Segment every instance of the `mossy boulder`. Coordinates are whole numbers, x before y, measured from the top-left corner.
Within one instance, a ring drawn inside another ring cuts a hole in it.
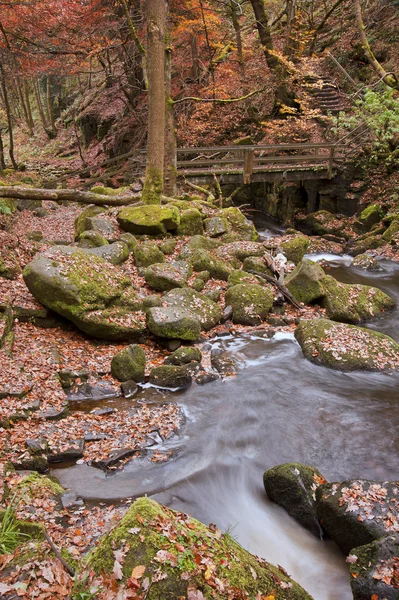
[[[193,347],[186,347],[182,346],[165,359],[165,364],[179,365],[183,365],[188,364],[192,362],[201,362],[202,358],[202,354],[199,348]]]
[[[22,270],[17,259],[15,255],[9,248],[5,247],[6,248],[0,248],[0,276],[6,279],[13,280],[17,278],[21,274]]]
[[[122,382],[132,380],[136,382],[140,382],[144,381],[146,359],[144,350],[138,345],[131,345],[128,347],[123,349],[114,356],[111,362],[111,370],[112,376]]]
[[[370,235],[358,240],[350,247],[349,252],[350,255],[357,256],[358,254],[362,254],[369,250],[376,249],[384,245],[385,243],[384,239],[380,236],[374,235]]]
[[[198,209],[189,207],[187,210],[182,210],[180,213],[180,223],[177,229],[177,235],[182,236],[187,236],[202,235],[204,230],[203,225],[202,214]]]
[[[160,243],[158,247],[162,251],[164,255],[171,255],[175,251],[177,243],[177,240],[173,238],[169,238],[164,240]]]
[[[353,261],[352,266],[360,268],[369,271],[382,271],[383,269],[380,264],[378,260],[371,256],[367,254],[361,254],[356,256]]]
[[[286,510],[288,514],[304,527],[320,538],[322,533],[320,525],[318,521],[316,509],[316,491],[319,485],[326,483],[326,479],[323,476],[316,468],[298,463],[286,463],[270,469],[264,473],[263,481],[266,493],[271,500]]]
[[[174,289],[163,296],[163,306],[173,309],[181,308],[190,313],[200,324],[202,329],[207,331],[219,323],[222,316],[222,310],[220,306],[202,294],[188,288]]]
[[[233,322],[239,324],[254,326],[260,324],[270,312],[273,305],[273,293],[269,287],[263,287],[258,285],[248,284],[239,284],[228,289],[226,295],[225,300],[226,306],[232,306],[233,310]]]
[[[188,260],[192,253],[194,251],[199,249],[211,251],[219,247],[221,244],[218,240],[209,238],[203,235],[193,235],[187,242],[182,249],[180,256],[183,260]]]
[[[358,233],[370,231],[373,227],[375,225],[380,222],[384,215],[384,212],[381,206],[377,204],[369,206],[362,211],[358,219],[357,223],[355,223],[354,228]]]
[[[153,368],[150,373],[149,382],[152,384],[162,388],[175,389],[184,389],[189,387],[192,382],[192,376],[188,371],[186,366],[168,365],[161,365],[161,366]]]
[[[199,341],[201,330],[201,326],[200,322],[193,313],[183,308],[175,307],[154,307],[147,310],[147,326],[151,333],[162,338],[175,339],[179,339],[189,341]]]
[[[160,235],[164,234],[168,231],[176,231],[180,223],[180,214],[178,209],[174,206],[144,205],[146,206],[128,207],[124,207],[119,213],[117,219],[122,229],[133,234],[150,235]]]
[[[339,237],[344,237],[342,231],[345,226],[345,222],[336,218],[336,216],[325,210],[321,210],[314,213],[309,214],[304,221],[304,228],[311,234],[322,236],[326,234],[333,234]]]
[[[102,245],[101,247],[87,249],[87,253],[101,258],[106,261],[114,265],[120,265],[128,259],[129,255],[129,249],[127,245],[124,241],[118,241],[111,244]]]
[[[43,305],[71,321],[80,329],[89,335],[109,340],[122,340],[131,338],[143,332],[145,327],[142,302],[134,290],[128,277],[116,266],[80,248],[63,246],[51,248],[45,252],[35,256],[32,262],[28,264],[23,273],[24,280],[32,295]]]
[[[162,263],[166,260],[163,253],[158,247],[156,243],[147,241],[142,243],[134,248],[133,253],[135,264],[138,267],[148,267],[153,264]]]
[[[244,260],[242,270],[248,272],[254,271],[258,273],[268,274],[268,275],[272,276],[273,274],[267,266],[265,262],[262,258],[258,257],[248,257]]]
[[[238,233],[240,240],[257,241],[259,236],[253,223],[248,219],[245,216],[240,210],[239,208],[233,207],[228,207],[230,208],[222,209],[219,213],[220,216],[227,220],[233,232]]]
[[[359,323],[379,316],[395,307],[395,301],[386,294],[377,288],[358,284],[346,284],[339,282],[334,278],[326,275],[322,282],[325,290],[323,305],[326,309],[328,317],[333,320],[348,323]]]
[[[75,241],[78,241],[81,235],[85,230],[90,228],[87,225],[86,219],[94,217],[106,212],[104,208],[97,206],[93,205],[89,205],[77,216],[74,223],[75,235]]]
[[[322,267],[317,263],[307,259],[303,259],[289,275],[285,278],[285,285],[291,293],[299,302],[303,302],[305,304],[309,304],[319,299],[325,295],[325,289],[323,283],[323,281],[326,276]]]
[[[387,600],[399,600],[399,532],[382,538],[371,543],[351,550],[349,567],[351,587],[354,600],[366,600],[383,598]]]
[[[289,262],[293,262],[295,264],[299,264],[302,260],[309,246],[310,242],[309,237],[302,235],[295,235],[295,236],[282,242],[280,245],[281,250]]]
[[[232,266],[225,262],[217,258],[209,252],[205,250],[198,249],[193,251],[189,259],[195,271],[208,271],[213,279],[227,280],[229,275],[232,270]]]
[[[390,224],[386,231],[383,233],[382,238],[385,242],[391,242],[396,234],[399,232],[399,218],[395,218]]]
[[[243,262],[248,257],[260,257],[264,255],[266,250],[263,244],[258,242],[244,241],[237,241],[224,244],[216,250],[215,255],[222,260],[228,261],[230,258],[235,258]]]
[[[133,252],[135,249],[139,244],[139,242],[136,237],[131,234],[131,233],[126,232],[122,234],[121,233],[120,240],[122,241],[128,246],[129,252]]]
[[[206,234],[210,237],[213,238],[219,237],[229,231],[229,223],[226,218],[216,216],[204,220],[204,225]]]
[[[302,320],[295,332],[295,336],[306,358],[318,365],[347,372],[359,370],[370,371],[399,371],[399,345],[391,338],[381,333],[347,324],[333,322],[326,319]]]
[[[365,545],[397,531],[399,512],[397,497],[399,493],[399,484],[395,482],[379,482],[367,480],[351,480],[337,483],[328,483],[320,486],[316,491],[317,511],[319,521],[327,533],[346,554],[356,547]]]
[[[272,597],[276,600],[311,600],[310,596],[280,568],[275,567],[244,550],[231,536],[222,534],[215,526],[208,527],[187,515],[173,511],[147,498],[141,498],[134,503],[116,527],[109,533],[101,538],[96,548],[87,559],[87,569],[94,577],[103,573],[111,576],[115,562],[115,551],[124,549],[124,560],[121,566],[122,577],[118,584],[119,588],[127,587],[133,569],[139,565],[143,574],[139,580],[139,587],[149,578],[152,583],[146,594],[146,600],[172,600],[216,597],[221,600],[236,597]],[[197,562],[205,567],[199,568]]]
[[[242,270],[236,269],[229,274],[228,281],[228,286],[229,288],[239,284],[258,284],[256,285],[264,284],[264,280],[260,280],[257,276],[252,275]]]
[[[201,277],[197,277],[191,282],[190,287],[193,289],[198,292],[201,292],[205,287],[206,283]]]
[[[154,289],[160,291],[168,291],[174,288],[181,288],[186,286],[188,278],[192,275],[192,268],[190,264],[184,261],[173,261],[168,263],[160,263],[149,266],[146,270],[145,275],[145,279],[148,285]]]
[[[79,240],[79,247],[86,248],[91,248],[100,247],[108,244],[107,240],[101,233],[97,231],[89,230],[90,231],[85,231],[80,235]]]

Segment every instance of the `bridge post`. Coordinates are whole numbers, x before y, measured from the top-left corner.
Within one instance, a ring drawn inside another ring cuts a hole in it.
[[[332,146],[331,145],[329,154],[328,171],[328,178],[331,179],[332,179],[333,174],[333,170],[334,152],[334,146]]]
[[[245,149],[244,152],[244,162],[243,179],[244,185],[246,184],[250,184],[251,182],[251,177],[253,173],[254,159],[254,150],[252,149]]]

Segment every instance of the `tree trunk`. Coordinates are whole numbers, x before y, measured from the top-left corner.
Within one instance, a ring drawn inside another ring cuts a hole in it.
[[[250,0],[254,13],[259,36],[265,56],[268,65],[270,70],[279,71],[280,69],[280,63],[274,54],[274,48],[270,30],[263,0]]]
[[[288,57],[292,57],[294,54],[298,46],[297,42],[295,38],[296,12],[296,0],[287,0],[286,8],[287,16],[285,47],[284,49],[285,53]]]
[[[314,31],[314,32],[308,53],[310,57],[313,54],[316,42],[317,37],[318,35],[325,25],[329,18],[333,13],[342,3],[347,0],[337,0],[331,8],[331,9],[326,12],[324,17]]]
[[[172,51],[170,45],[169,37],[167,35],[167,42],[165,48],[165,135],[165,153],[164,176],[164,192],[166,196],[173,197],[177,194],[177,168],[176,135],[173,102],[171,96],[171,83],[172,61]]]
[[[19,98],[22,109],[27,127],[29,137],[33,137],[33,130],[29,116],[28,110],[26,104],[26,99],[24,94],[23,85],[19,79],[18,77],[16,84]]]
[[[200,83],[201,65],[199,57],[197,41],[197,37],[195,33],[190,33],[190,44],[192,61],[192,65],[188,76],[189,80],[195,83]]]
[[[367,59],[375,71],[384,81],[387,85],[395,89],[399,89],[399,81],[395,75],[387,73],[385,70],[376,58],[370,46],[366,35],[365,26],[363,20],[361,4],[360,0],[354,0],[354,5],[357,25],[360,36],[361,44]]]
[[[54,136],[56,136],[56,129],[54,115],[52,99],[51,90],[51,77],[47,74],[46,81],[46,99],[47,107],[48,121],[49,123]]]
[[[19,169],[18,168],[14,155],[14,147],[13,128],[12,119],[9,101],[6,81],[4,68],[1,62],[0,65],[0,69],[1,85],[3,94],[3,98],[6,111],[7,120],[9,133],[9,154],[12,165],[15,170]]]
[[[230,8],[233,26],[235,31],[236,39],[237,50],[240,73],[241,77],[244,77],[245,73],[244,69],[243,48],[242,40],[241,29],[237,12],[237,5],[234,0],[230,0]]]
[[[166,19],[166,0],[146,0],[147,33],[148,37],[147,65],[148,75],[148,131],[146,172],[142,198],[146,204],[160,204],[163,187],[164,158],[165,146],[165,41]]]
[[[0,129],[0,168],[5,170],[6,166],[4,155],[4,148],[1,131]]]
[[[23,93],[24,95],[26,108],[28,116],[29,125],[30,129],[34,130],[34,122],[33,120],[31,107],[30,100],[30,92],[28,83],[25,80],[23,83]]]
[[[34,80],[33,86],[34,90],[35,97],[36,103],[41,121],[44,129],[50,140],[52,136],[49,131],[49,126],[47,122],[42,103],[39,85],[37,80]]]

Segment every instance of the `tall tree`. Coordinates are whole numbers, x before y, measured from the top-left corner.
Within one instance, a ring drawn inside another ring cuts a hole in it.
[[[280,62],[274,53],[274,47],[267,16],[265,11],[264,0],[250,0],[254,13],[258,32],[267,63],[271,71],[272,70],[278,70],[280,66]]]
[[[145,11],[146,12],[148,45],[147,54],[148,98],[148,130],[146,172],[142,200],[148,204],[160,204],[163,188],[163,179],[165,152],[165,125],[166,119],[165,100],[166,96],[165,83],[165,46],[166,24],[166,0],[146,0]]]

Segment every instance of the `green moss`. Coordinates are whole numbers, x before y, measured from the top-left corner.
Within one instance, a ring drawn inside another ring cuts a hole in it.
[[[183,389],[189,387],[192,381],[192,377],[188,371],[187,365],[170,365],[165,364],[158,367],[153,368],[150,373],[149,382],[154,385],[164,388],[173,389]]]
[[[183,236],[190,235],[190,236],[203,234],[203,225],[202,216],[201,212],[197,209],[190,206],[188,209],[181,210],[180,215],[180,223],[177,229],[177,235]]]
[[[133,252],[138,245],[139,243],[137,239],[130,233],[126,232],[127,233],[123,233],[120,237],[120,241],[121,240],[127,244],[129,251],[129,252]]]
[[[90,191],[96,194],[110,196],[117,196],[124,193],[125,192],[130,189],[128,187],[120,188],[115,189],[113,188],[101,186],[96,186],[90,189],[92,190]]]
[[[325,296],[325,287],[323,283],[325,277],[325,273],[321,266],[313,261],[304,259],[296,267],[285,279],[285,285],[294,297],[300,302],[308,304],[317,300]]]
[[[79,240],[79,246],[85,248],[102,247],[100,246],[108,245],[108,241],[99,231],[85,231],[80,235]]]
[[[393,220],[386,231],[385,232],[382,236],[383,240],[387,242],[391,242],[393,238],[399,231],[399,219],[397,220]]]
[[[59,496],[63,494],[65,490],[58,482],[46,476],[41,475],[37,473],[31,473],[22,479],[14,488],[14,490],[17,495],[21,494],[26,496],[26,494],[33,498],[45,497],[46,495]]]
[[[270,288],[257,285],[247,284],[239,284],[228,289],[226,295],[225,300],[226,306],[230,305],[233,309],[233,322],[235,323],[252,326],[260,324],[266,317],[270,311],[273,305],[273,294]]]
[[[300,263],[304,256],[309,245],[310,241],[308,237],[303,235],[297,235],[291,239],[281,243],[281,249],[287,260],[296,264]]]
[[[120,381],[124,382],[127,381],[132,380],[138,383],[144,381],[146,358],[144,350],[138,345],[130,345],[129,347],[122,350],[114,356],[111,362],[111,372],[113,376]]]
[[[202,359],[202,354],[199,348],[193,347],[182,347],[178,349],[165,359],[165,364],[180,365],[184,365],[194,361],[200,363]]]
[[[178,309],[165,307],[154,307],[147,310],[147,326],[151,333],[163,338],[174,339],[179,339],[189,341],[199,341],[201,330],[201,325],[198,319],[190,312],[183,308]]]
[[[75,241],[78,241],[81,235],[86,229],[87,225],[86,224],[86,219],[94,217],[105,212],[104,208],[97,206],[89,206],[83,210],[78,216],[75,220],[74,226],[75,230]]]
[[[227,280],[229,275],[232,270],[231,266],[212,255],[211,253],[201,249],[191,251],[190,261],[193,266],[195,271],[208,271],[213,279]]]
[[[137,267],[148,267],[151,265],[159,263],[163,263],[165,259],[163,252],[159,249],[156,243],[152,242],[143,242],[142,244],[137,246],[133,251],[134,260]]]
[[[232,287],[236,285],[244,283],[251,284],[256,284],[261,285],[265,282],[259,278],[255,276],[250,274],[243,270],[236,269],[229,274],[228,281],[228,287]]]
[[[119,212],[117,219],[120,225],[124,230],[133,234],[146,235],[160,235],[164,234],[168,231],[176,231],[180,223],[180,214],[177,208],[171,205],[162,206],[154,205],[149,206],[125,207]]]
[[[227,220],[231,227],[233,231],[240,235],[240,239],[244,240],[253,241],[257,241],[259,237],[255,227],[252,222],[248,220],[242,212],[238,208],[234,207],[229,207],[220,211],[220,215]]]
[[[142,194],[142,200],[145,204],[150,205],[159,205],[161,201],[163,186],[163,172],[153,167],[149,167],[151,168],[147,168],[144,186]]]
[[[186,288],[181,289],[175,289],[163,296],[163,305],[175,309],[183,309],[193,316],[196,320],[200,322],[202,329],[209,330],[220,322],[222,315],[222,311],[220,306],[201,294],[192,289]]]
[[[176,239],[170,238],[169,238],[160,243],[158,247],[165,255],[172,255],[176,247],[177,243]]]

